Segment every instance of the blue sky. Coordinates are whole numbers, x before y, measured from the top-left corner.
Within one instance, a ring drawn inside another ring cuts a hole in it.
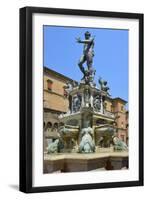
[[[84,33],[88,30],[92,36],[95,36],[95,44],[94,49],[95,55],[93,61],[93,66],[96,70],[95,80],[98,85],[98,78],[101,77],[108,82],[108,86],[110,87],[110,94],[114,97],[119,97],[124,99],[128,101],[128,34],[128,30],[106,29],[92,28],[70,27],[48,26],[44,26],[44,66],[52,69],[73,79],[78,81],[82,78],[82,74],[77,64],[79,59],[82,54],[83,46],[82,44],[76,43],[76,37],[81,37],[81,39],[84,39]]]

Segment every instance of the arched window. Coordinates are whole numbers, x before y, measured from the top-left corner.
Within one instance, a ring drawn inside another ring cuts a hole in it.
[[[58,127],[58,123],[55,122],[52,129],[53,131],[57,131]]]
[[[52,127],[52,123],[51,122],[47,122],[46,129],[47,131],[47,129],[51,129]]]
[[[54,127],[57,128],[58,128],[58,123],[54,123]]]

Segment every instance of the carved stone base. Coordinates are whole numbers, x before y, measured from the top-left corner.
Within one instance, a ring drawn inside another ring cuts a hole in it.
[[[128,168],[128,153],[126,152],[122,152],[124,153],[109,153],[97,154],[99,153],[93,154],[93,153],[86,155],[88,154],[79,154],[74,153],[69,155],[70,154],[61,154],[51,155],[45,156],[44,165],[44,173],[62,172],[72,172],[89,171],[98,169],[105,168],[105,170],[118,170],[124,168]]]

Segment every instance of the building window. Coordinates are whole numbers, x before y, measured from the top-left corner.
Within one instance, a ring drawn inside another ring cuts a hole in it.
[[[46,126],[46,130],[51,130],[52,126],[52,123],[50,122],[48,122]]]
[[[43,122],[43,128],[45,128],[45,122]]]
[[[65,88],[65,85],[63,88],[63,96],[66,97],[68,96],[68,94]]]
[[[125,139],[125,136],[123,135],[121,135],[121,139],[124,143]]]
[[[128,110],[126,113],[126,121],[128,121],[128,116],[129,118],[128,114]]]
[[[124,109],[124,106],[121,106],[121,111],[125,110]]]
[[[121,122],[121,128],[124,128],[124,124],[125,123]]]
[[[47,89],[50,91],[52,91],[52,86],[53,82],[49,79],[47,81]]]
[[[58,129],[58,123],[54,123],[52,130],[53,131],[57,131]]]

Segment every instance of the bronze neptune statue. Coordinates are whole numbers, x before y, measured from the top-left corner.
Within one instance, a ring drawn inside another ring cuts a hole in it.
[[[86,31],[85,34],[85,38],[86,39],[82,40],[79,38],[77,38],[77,42],[80,43],[84,44],[83,51],[83,53],[78,63],[78,65],[80,69],[84,76],[83,76],[82,80],[85,80],[86,83],[93,82],[93,78],[94,78],[95,71],[92,66],[93,62],[94,52],[94,37],[91,37],[91,36],[90,32]],[[87,67],[88,69],[86,70],[83,65],[86,61]]]

